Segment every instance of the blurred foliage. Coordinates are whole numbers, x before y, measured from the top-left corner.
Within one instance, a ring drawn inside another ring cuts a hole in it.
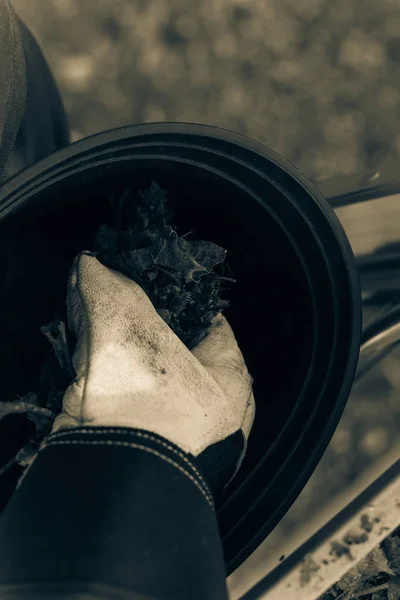
[[[234,130],[264,142],[296,164],[315,180],[343,174],[369,172],[388,158],[398,158],[400,150],[399,116],[400,112],[400,3],[390,0],[377,3],[372,0],[267,0],[168,0],[104,0],[82,3],[77,0],[13,0],[16,10],[36,35],[59,83],[70,117],[75,139],[117,126],[150,121],[195,121]]]

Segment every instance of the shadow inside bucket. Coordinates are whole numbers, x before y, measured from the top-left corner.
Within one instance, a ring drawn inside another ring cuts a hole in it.
[[[50,345],[38,328],[50,321],[65,304],[67,276],[74,256],[85,248],[91,249],[94,236],[101,223],[112,223],[108,200],[111,194],[118,196],[129,186],[134,190],[144,189],[154,180],[168,192],[168,201],[174,212],[173,225],[177,225],[179,235],[194,231],[188,239],[201,239],[213,241],[227,249],[227,262],[236,281],[224,295],[231,303],[225,314],[232,327],[254,380],[256,418],[249,441],[248,451],[240,472],[230,487],[238,486],[266,453],[292,412],[309,367],[313,341],[312,306],[307,282],[300,262],[284,233],[262,205],[244,190],[210,172],[177,162],[146,158],[145,162],[136,157],[134,162],[121,161],[105,166],[96,166],[53,183],[0,222],[1,311],[0,378],[2,385],[1,399],[8,400],[37,389],[39,372],[45,360]],[[28,439],[33,426],[25,417],[7,417],[0,424],[0,468],[10,457],[10,440],[17,434]],[[266,195],[279,193],[272,188],[265,191]]]

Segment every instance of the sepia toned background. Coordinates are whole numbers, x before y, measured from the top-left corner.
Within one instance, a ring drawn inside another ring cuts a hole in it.
[[[378,169],[389,160],[395,164],[400,158],[400,1],[394,0],[223,0],[12,0],[15,9],[38,39],[63,95],[74,140],[111,128],[134,123],[157,121],[184,121],[204,123],[233,130],[265,143],[294,163],[316,182],[354,173],[362,176]],[[389,454],[395,454],[400,426],[400,380],[399,359],[394,355],[371,374],[365,384],[351,397],[340,425],[320,465],[285,522],[281,535],[288,535],[313,511],[359,479],[361,475]],[[395,205],[383,210],[368,205],[345,220],[349,237],[360,231],[360,218],[384,232],[390,221],[391,232],[400,215]],[[257,559],[262,562],[262,547]],[[244,585],[242,580],[231,585]]]
[[[110,128],[138,122],[172,120],[201,122],[238,131],[266,143],[296,164],[310,176],[318,179],[345,173],[362,172],[389,156],[398,158],[400,151],[400,3],[395,0],[301,0],[167,0],[14,0],[13,5],[38,38],[61,88],[76,139]]]

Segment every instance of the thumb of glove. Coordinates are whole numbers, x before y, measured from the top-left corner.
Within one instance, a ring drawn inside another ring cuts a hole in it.
[[[243,406],[243,398],[247,398],[247,407],[240,430],[222,441],[209,447],[197,457],[206,473],[215,475],[215,485],[209,475],[211,487],[217,489],[219,481],[228,480],[223,471],[230,474],[233,463],[235,467],[233,473],[224,487],[228,486],[235,477],[241,466],[247,450],[248,439],[254,423],[256,408],[255,399],[252,386],[254,379],[250,374],[245,363],[243,355],[239,348],[233,331],[227,320],[221,312],[214,317],[207,335],[191,352],[218,384],[223,391],[226,397],[230,399],[232,412],[240,413]],[[236,465],[232,461],[232,456],[239,456]],[[218,464],[218,470],[212,470],[211,464]]]

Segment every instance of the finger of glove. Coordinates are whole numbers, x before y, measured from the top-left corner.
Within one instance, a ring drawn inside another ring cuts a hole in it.
[[[86,359],[90,353],[92,361],[108,348],[124,347],[135,351],[135,355],[148,354],[146,341],[151,330],[151,338],[155,343],[163,333],[155,325],[160,319],[152,303],[141,287],[121,273],[108,268],[98,261],[96,257],[85,251],[76,257],[70,272],[67,297],[68,323],[77,338],[77,345],[74,355],[74,368],[78,375],[84,364],[88,367]],[[132,335],[135,339],[135,345],[132,344]]]
[[[150,300],[141,287],[124,275],[106,267],[88,251],[84,251],[75,258],[69,275],[67,295],[68,326],[78,339],[72,360],[76,376],[63,397],[63,417],[59,419],[61,425],[69,419],[89,422],[97,415],[103,415],[110,407],[110,399],[117,389],[122,393],[148,393],[156,388],[155,373],[166,343],[163,327],[168,328],[158,315]],[[172,354],[167,347],[165,354]],[[126,410],[119,405],[118,411]]]
[[[232,328],[222,313],[218,313],[213,319],[207,335],[191,352],[219,385],[227,397],[231,399],[233,410],[241,410],[245,409],[244,416],[243,428],[248,436],[254,421],[255,413],[255,401],[252,386],[254,380],[250,374]]]

